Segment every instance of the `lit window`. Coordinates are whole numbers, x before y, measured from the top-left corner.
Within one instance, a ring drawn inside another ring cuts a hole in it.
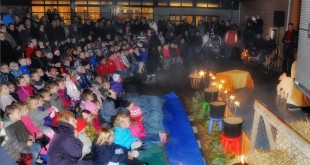
[[[193,5],[193,3],[191,2],[182,2],[182,6],[185,7],[192,7]]]
[[[75,0],[75,4],[87,4],[87,0]]]
[[[57,4],[57,1],[53,0],[45,0],[45,4]]]
[[[208,6],[210,8],[218,8],[219,6],[220,5],[216,4],[209,3]]]
[[[32,0],[32,4],[44,4],[44,0]]]
[[[153,5],[153,0],[143,0],[142,3],[142,5],[146,5],[151,6]]]
[[[100,2],[102,3],[100,4],[105,5],[112,5],[113,4],[112,0],[107,1],[109,0],[104,0]]]
[[[58,0],[58,4],[70,4],[70,0]]]
[[[181,2],[170,2],[170,6],[181,6]]]
[[[167,6],[167,0],[158,0],[158,6]]]
[[[117,3],[119,5],[129,5],[129,0],[118,0]]]
[[[98,0],[88,0],[88,4],[96,5],[101,3],[100,2],[99,0]],[[87,0],[85,0],[85,1],[86,1]]]
[[[44,6],[32,6],[32,10],[33,14],[35,12],[43,12],[44,14]]]
[[[197,7],[208,7],[208,4],[206,3],[197,3]]]
[[[70,7],[71,6],[60,6],[59,5],[58,10],[60,13],[63,12],[71,12]]]
[[[141,5],[141,0],[130,0],[130,5]]]

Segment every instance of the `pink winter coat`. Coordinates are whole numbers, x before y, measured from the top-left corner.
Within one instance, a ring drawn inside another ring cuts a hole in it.
[[[28,116],[22,116],[22,119],[21,119],[23,123],[26,127],[27,129],[34,138],[35,136],[35,135],[41,132],[41,130],[37,128],[33,122],[32,122],[31,118],[27,115]]]

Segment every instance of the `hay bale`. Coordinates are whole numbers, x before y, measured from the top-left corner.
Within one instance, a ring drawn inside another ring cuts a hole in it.
[[[299,165],[308,165],[310,164],[310,160],[306,155],[296,148],[294,144],[285,137],[285,136],[278,134],[276,137],[276,145],[277,149],[283,150],[287,151],[288,155],[292,160],[294,164]],[[295,121],[297,122],[292,122],[288,124],[297,132],[301,135],[307,140],[310,141],[310,122],[309,122]]]
[[[293,164],[292,160],[288,157],[288,153],[286,151],[280,150],[254,150],[254,152],[247,155],[244,161],[250,165],[293,165]],[[227,165],[234,165],[232,164],[237,163],[241,162],[241,156],[236,156],[235,158],[230,161]]]

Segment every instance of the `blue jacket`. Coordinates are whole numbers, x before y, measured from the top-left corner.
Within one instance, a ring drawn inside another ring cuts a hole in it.
[[[48,164],[53,165],[72,165],[81,164],[87,165],[93,163],[86,161],[79,161],[79,160],[82,156],[82,152],[83,144],[79,139],[74,136],[74,128],[71,124],[64,122],[59,122],[59,127],[54,130],[56,134],[51,142],[47,153],[48,157]]]
[[[0,83],[3,84],[7,83],[8,82],[15,83],[15,78],[13,74],[9,73],[2,73],[1,71],[0,76]]]
[[[76,75],[77,85],[80,90],[83,90],[89,87],[91,87],[91,83],[90,82],[87,78],[86,74],[82,74],[78,73]]]
[[[117,163],[121,162],[125,162],[128,158],[128,150],[125,148],[119,145],[113,143],[109,145],[107,144],[103,145],[99,145],[95,144],[97,140],[95,139],[93,144],[92,151],[94,157],[93,158],[97,165],[106,165],[110,162]]]
[[[126,149],[130,149],[131,147],[132,142],[138,141],[139,139],[133,136],[132,135],[130,132],[129,128],[121,128],[117,126],[115,126],[114,129],[114,143],[122,146],[128,148]]]
[[[103,119],[108,122],[110,123],[111,122],[110,120],[112,116],[116,116],[117,114],[117,110],[115,109],[115,105],[114,101],[110,98],[106,98],[103,103],[102,108],[99,112],[100,114],[101,119]]]
[[[4,25],[5,23],[5,26],[8,26],[9,23],[14,23],[14,17],[12,15],[8,14],[7,14],[3,16],[3,20],[2,21]]]
[[[30,74],[30,70],[28,66],[27,65],[25,66],[20,66],[20,70],[22,74],[27,73],[29,76]]]

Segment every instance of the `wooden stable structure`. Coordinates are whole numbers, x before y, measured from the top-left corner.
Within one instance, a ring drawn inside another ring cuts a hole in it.
[[[293,164],[310,164],[310,142],[303,137],[284,121],[277,116],[269,110],[269,108],[260,101],[256,100],[254,104],[254,108],[255,112],[251,136],[251,141],[249,151],[251,154],[256,148],[256,144],[260,137],[259,135],[262,131],[262,128],[265,129],[267,137],[267,141],[269,145],[269,149],[272,150],[276,149],[280,149],[288,151],[292,158],[295,163]],[[284,146],[279,146],[279,141],[279,136],[284,137],[287,144]]]

